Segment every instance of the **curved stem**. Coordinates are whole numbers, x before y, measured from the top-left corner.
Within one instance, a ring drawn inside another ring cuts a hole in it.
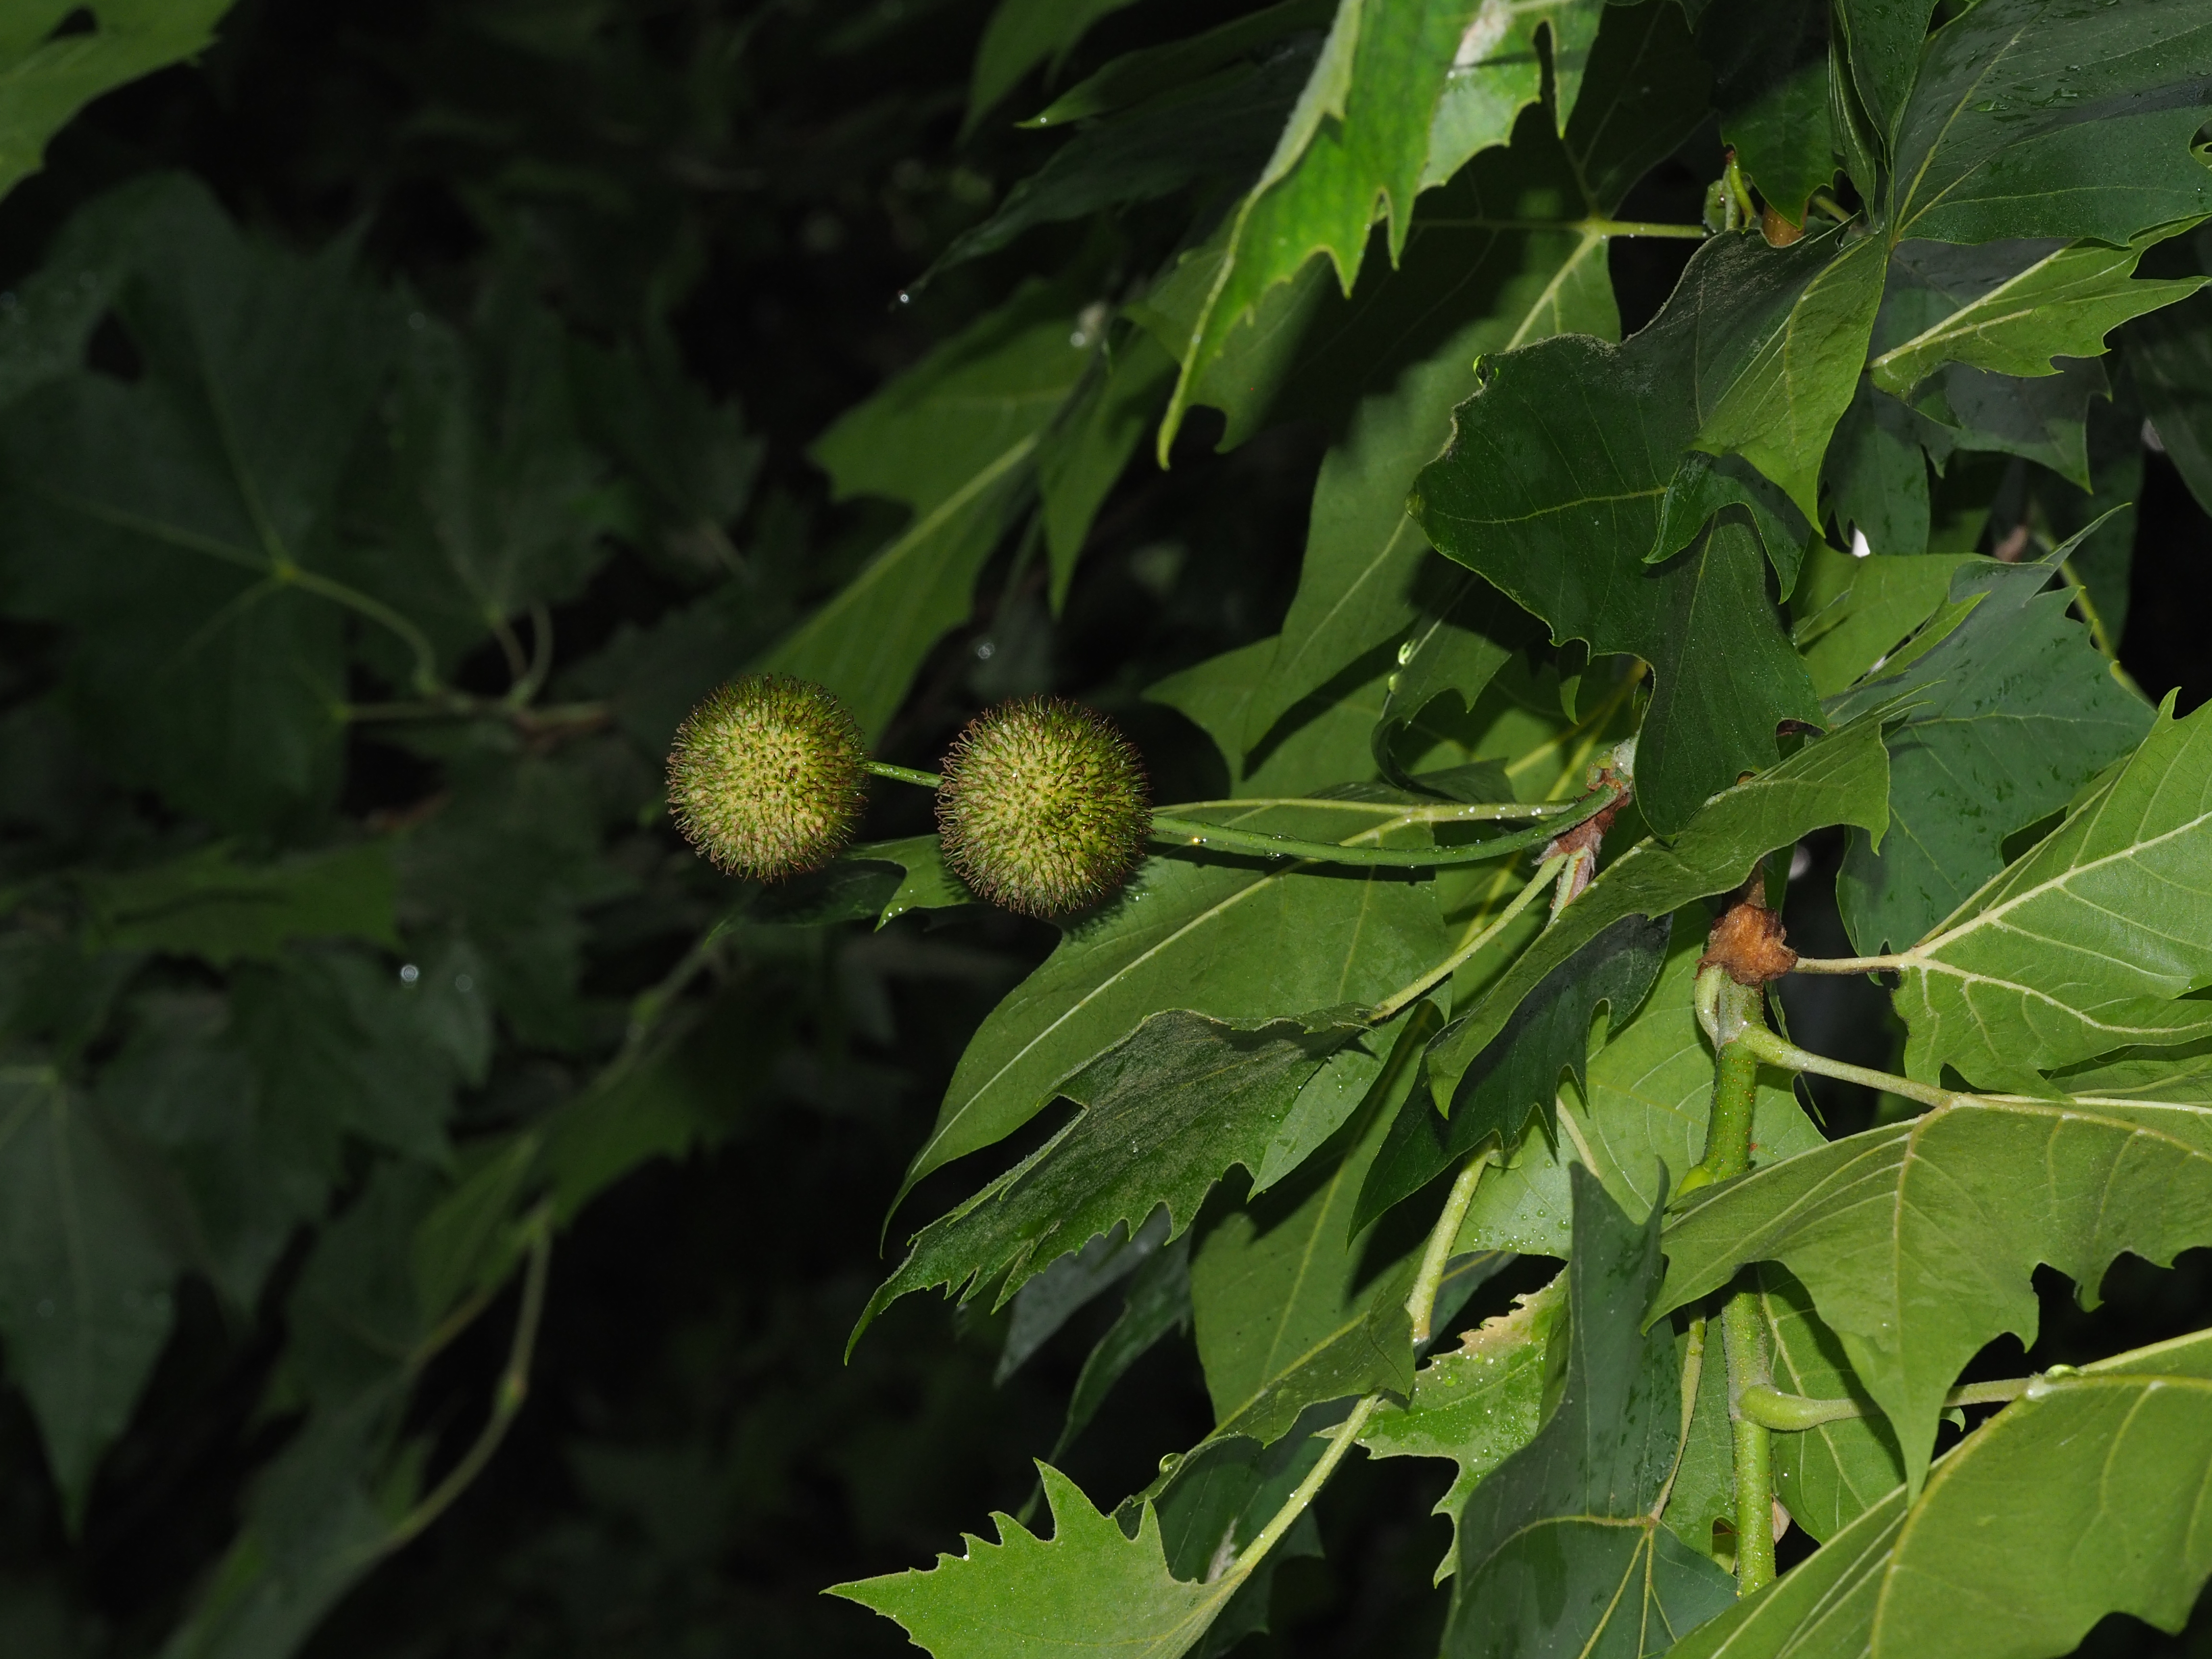
[[[1494,1159],[1486,1148],[1470,1158],[1455,1179],[1440,1218],[1431,1231],[1407,1305],[1413,1341],[1417,1346],[1431,1340],[1435,1304],[1456,1237],[1485,1170]]]
[[[1282,1538],[1310,1504],[1355,1442],[1382,1398],[1378,1393],[1363,1396],[1334,1433],[1333,1442],[1313,1468],[1259,1534],[1238,1555],[1229,1573],[1239,1578],[1248,1574]]]
[[[386,1553],[403,1547],[439,1519],[489,1463],[526,1399],[534,1344],[544,1310],[550,1264],[551,1219],[550,1208],[543,1206],[525,1223],[532,1236],[521,1304],[507,1360],[495,1389],[492,1412],[473,1444],[436,1487],[396,1523],[380,1543]]]
[[[1826,1076],[1886,1091],[1931,1106],[1947,1106],[1970,1097],[1893,1074],[1833,1060],[1796,1046],[1761,1025],[1745,1031],[1739,1042],[1755,1054],[1759,1061],[1793,1071]]]
[[[1865,1416],[1861,1402],[1850,1399],[1823,1399],[1789,1395],[1764,1383],[1746,1389],[1737,1401],[1738,1412],[1775,1432],[1802,1432],[1832,1421]],[[2017,1378],[1963,1385],[1949,1390],[1943,1400],[1944,1409],[2008,1402],[2027,1393],[2033,1378]]]
[[[1556,854],[1541,864],[1522,890],[1495,919],[1437,966],[1378,1003],[1367,1015],[1370,1024],[1381,1024],[1456,971],[1458,968],[1487,945],[1546,889],[1565,862],[1563,856]]]
[[[1894,954],[1850,957],[1823,958],[1799,957],[1790,971],[1808,974],[1844,975],[1899,970],[1911,965],[1907,957]]]

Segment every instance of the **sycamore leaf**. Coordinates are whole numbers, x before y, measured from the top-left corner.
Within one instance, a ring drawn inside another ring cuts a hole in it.
[[[2128,331],[2126,357],[2158,439],[2200,506],[2212,500],[2212,296],[2200,295],[2172,308],[2145,317]]]
[[[1623,916],[1583,945],[1528,992],[1504,1027],[1476,1054],[1440,1037],[1425,1055],[1425,1078],[1401,1107],[1359,1194],[1358,1215],[1363,1223],[1410,1196],[1492,1138],[1502,1149],[1512,1147],[1533,1114],[1553,1104],[1563,1070],[1582,1075],[1596,1011],[1605,1007],[1612,1031],[1618,1034],[1648,994],[1667,955],[1671,917]]]
[[[1547,1347],[1565,1314],[1566,1278],[1563,1274],[1536,1292],[1517,1298],[1513,1310],[1463,1334],[1457,1346],[1436,1354],[1414,1374],[1411,1395],[1403,1406],[1386,1402],[1370,1419],[1359,1442],[1376,1458],[1412,1455],[1449,1459],[1458,1466],[1453,1483],[1431,1510],[1456,1522],[1474,1486],[1533,1439],[1541,1423]],[[1433,1582],[1440,1583],[1456,1569],[1456,1544],[1438,1565]]]
[[[175,178],[137,194],[131,240],[161,254],[143,259],[118,311],[146,365],[136,381],[83,370],[17,401],[0,426],[9,608],[17,615],[76,624],[64,678],[80,728],[99,757],[125,779],[159,788],[177,807],[228,829],[258,830],[323,806],[338,786],[345,722],[348,611],[419,640],[410,624],[332,578],[330,531],[338,483],[386,369],[391,312],[349,274],[349,241],[310,260],[246,240],[202,185]]]
[[[1928,1466],[1945,1394],[1976,1352],[2008,1330],[2032,1347],[2039,1318],[2032,1273],[2045,1263],[2069,1275],[2091,1304],[2107,1265],[2124,1250],[2164,1265],[2180,1249],[2212,1242],[2212,1111],[2188,1103],[2077,1097],[2057,1100],[1965,1097],[1912,1120],[1847,1138],[1759,1170],[1707,1195],[1697,1194],[1668,1231],[1668,1279],[1658,1307],[1678,1307],[1724,1285],[1742,1264],[1778,1261],[1799,1279],[1895,1432],[1909,1482],[1917,1488]]]
[[[1252,860],[1153,856],[1115,902],[1073,922],[1054,954],[990,1013],[963,1054],[931,1135],[911,1163],[907,1186],[954,1158],[996,1141],[1033,1117],[1061,1083],[1160,1011],[1178,1007],[1219,1021],[1261,1020],[1346,1002],[1378,1002],[1443,957],[1443,928],[1430,883],[1385,872],[1356,872]],[[1289,836],[1340,839],[1401,822],[1406,809],[1390,803],[1349,800],[1291,807],[1264,800],[1202,815],[1218,822]]]
[[[1087,1356],[1072,1390],[1065,1418],[1052,1455],[1059,1456],[1088,1424],[1117,1382],[1138,1360],[1171,1333],[1190,1329],[1193,1316],[1188,1267],[1189,1243],[1188,1235],[1148,1255],[1132,1279],[1120,1314]],[[1165,1223],[1165,1210],[1157,1212],[1154,1222]]]
[[[2212,20],[2191,11],[2176,18],[2157,0],[1984,0],[1937,31],[1923,51],[1917,79],[1897,122],[1887,217],[1892,241],[1917,238],[1964,243],[2035,237],[2086,237],[2123,247],[2149,230],[2212,213],[2212,174],[2191,150],[2212,70]]]
[[[1451,1659],[1507,1659],[1533,1651],[1571,1651],[1595,1659],[1647,1659],[1723,1609],[1735,1595],[1731,1578],[1662,1525],[1658,1517],[1682,1449],[1680,1384],[1674,1334],[1665,1321],[1643,1330],[1645,1309],[1660,1275],[1658,1211],[1642,1226],[1627,1219],[1587,1169],[1573,1171],[1574,1246],[1566,1272],[1570,1311],[1565,1382],[1555,1409],[1534,1439],[1475,1486],[1458,1521],[1458,1564],[1442,1651]]]
[[[1831,184],[1835,167],[1830,134],[1827,6],[1813,0],[1712,0],[1696,20],[1699,52],[1714,65],[1714,103],[1719,115],[1723,143],[1734,149],[1739,167],[1758,187],[1764,199],[1793,225],[1803,225],[1808,197]]]
[[[1372,648],[1402,634],[1415,617],[1429,543],[1405,503],[1419,470],[1443,451],[1451,434],[1450,410],[1478,388],[1477,360],[1565,331],[1616,337],[1620,325],[1606,264],[1608,239],[1574,222],[1609,218],[1632,183],[1681,142],[1700,112],[1683,90],[1703,73],[1674,13],[1661,6],[1613,13],[1589,63],[1589,101],[1558,136],[1539,112],[1521,119],[1510,149],[1491,149],[1443,189],[1425,198],[1397,270],[1370,270],[1341,318],[1313,328],[1296,382],[1306,396],[1358,397],[1346,432],[1324,459],[1315,489],[1299,583],[1272,660],[1247,709],[1243,743],[1255,748],[1285,712]],[[1586,3],[1528,9],[1489,0],[1469,32],[1515,34],[1571,16],[1594,21],[1602,8]],[[1530,222],[1522,208],[1532,200],[1559,203],[1557,228]],[[1494,65],[1468,70],[1468,85],[1486,83]]]
[[[1522,112],[1541,96],[1546,55],[1549,55],[1559,129],[1565,133],[1581,103],[1581,93],[1607,7],[1599,0],[1482,0],[1466,23],[1435,110],[1421,180],[1422,189],[1444,183],[1480,150],[1504,143]],[[1681,106],[1689,103],[1678,82],[1669,88]],[[1539,32],[1547,37],[1547,54],[1539,52]]]
[[[1841,693],[1867,674],[1878,672],[1908,637],[1947,605],[1953,579],[1973,556],[1874,553],[1858,559],[1821,544],[1813,549],[1795,602],[1803,602],[1807,613],[1794,632],[1817,690],[1826,697]]]
[[[1913,87],[1936,0],[1841,0],[1836,16],[1848,46],[1849,76],[1856,103],[1872,125],[1871,136],[1887,154],[1889,140]],[[1872,173],[1855,173],[1870,190],[1875,181]]]
[[[1043,64],[1054,73],[1095,23],[1132,3],[1130,0],[1000,0],[984,31],[972,73],[963,131],[972,130],[1030,70]]]
[[[2015,377],[2057,373],[2054,358],[2102,356],[2107,332],[2130,319],[2186,299],[2209,279],[2131,280],[2147,243],[2117,248],[2090,242],[2069,244],[2029,241],[1960,247],[1920,242],[1905,244],[1891,258],[1892,295],[1885,303],[1882,323],[1908,335],[1893,345],[1877,340],[1878,353],[1867,367],[1876,388],[1907,398],[1923,380],[1948,361]]]
[[[1003,1346],[993,1375],[994,1386],[1000,1386],[1083,1307],[1148,1262],[1167,1238],[1168,1217],[1162,1209],[1135,1231],[1119,1229],[1096,1236],[1074,1255],[1064,1256],[1022,1287],[1011,1304]]]
[[[934,1659],[1088,1659],[1107,1654],[1130,1659],[1175,1659],[1196,1643],[1246,1577],[1233,1570],[1209,1583],[1180,1580],[1169,1571],[1157,1509],[1146,1504],[1133,1536],[1094,1507],[1068,1478],[1042,1462],[1037,1467],[1053,1519],[1053,1536],[1042,1540],[1008,1515],[996,1515],[997,1542],[969,1535],[963,1555],[939,1554],[937,1566],[834,1586],[829,1591],[894,1619]]]
[[[1837,884],[1838,902],[1854,945],[1869,954],[1921,936],[2002,867],[2003,838],[2064,807],[2081,787],[2142,739],[2154,712],[2109,672],[2109,663],[2069,614],[2068,591],[2045,592],[2053,566],[2073,550],[2071,542],[2041,561],[2008,565],[1977,558],[1952,577],[1949,603],[1972,607],[1961,623],[1899,674],[1875,680],[1830,705],[1837,719],[1899,697],[1911,702],[1904,721],[1889,732],[1891,830],[1877,854],[1863,832],[1854,832]]]
[[[1286,38],[1307,31],[1326,31],[1335,12],[1334,0],[1279,0],[1276,3],[1182,39],[1121,54],[1021,125],[1030,128],[1059,127],[1120,110],[1242,61]]]
[[[1584,639],[1594,653],[1633,653],[1653,665],[1656,690],[1638,742],[1638,796],[1648,820],[1663,834],[1680,829],[1705,797],[1776,760],[1775,727],[1785,719],[1820,724],[1813,692],[1767,599],[1759,538],[1747,524],[1724,515],[1685,550],[1657,566],[1644,562],[1660,537],[1665,497],[1686,450],[1738,448],[1806,507],[1828,433],[1850,402],[1880,287],[1879,264],[1860,243],[1830,261],[1836,238],[1820,235],[1775,250],[1756,237],[1728,235],[1700,247],[1668,307],[1651,325],[1618,347],[1571,335],[1498,357],[1487,384],[1457,410],[1452,447],[1419,475],[1413,512],[1438,550],[1474,569],[1550,624],[1555,642]],[[1781,567],[1795,574],[1796,547]]]
[[[1187,343],[1176,352],[1183,366],[1158,441],[1162,465],[1201,374],[1268,291],[1290,282],[1317,256],[1327,254],[1347,293],[1360,267],[1378,201],[1389,222],[1389,251],[1395,259],[1403,248],[1429,155],[1430,132],[1449,67],[1474,9],[1472,0],[1408,0],[1385,7],[1340,0],[1329,35],[1260,179],[1231,215],[1225,247]]]
[[[872,738],[889,722],[920,663],[942,635],[969,617],[975,579],[1031,483],[1035,456],[1042,436],[1087,368],[1094,349],[1076,327],[1077,303],[1058,289],[1032,281],[1007,302],[899,376],[867,402],[844,415],[813,447],[813,456],[830,475],[836,497],[878,495],[908,505],[915,516],[865,568],[761,660],[759,666],[814,680],[840,695]]]
[[[2172,1633],[2181,1632],[2212,1564],[2202,1516],[2212,1491],[2212,1338],[2202,1332],[2042,1379],[1938,1462],[1917,1503],[1901,1485],[1768,1589],[1732,1608],[1674,1650],[1680,1659],[1740,1659],[1838,1654],[1888,1659],[1940,1652],[1950,1659],[2051,1659],[2072,1651],[2104,1614],[2124,1611]]]
[[[1040,444],[1036,469],[1050,579],[1049,601],[1055,613],[1063,605],[1095,515],[1122,472],[1164,395],[1175,364],[1150,334],[1124,326],[1109,342]]]
[[[81,885],[95,949],[157,951],[197,956],[221,968],[240,957],[274,961],[285,944],[301,938],[348,936],[398,947],[393,915],[395,878],[386,844],[369,842],[319,854],[300,854],[270,864],[242,864],[228,847],[210,847],[148,868],[87,878]]]
[[[1568,1078],[1550,1105],[1550,1113],[1480,1182],[1453,1248],[1460,1251],[1504,1248],[1563,1256],[1570,1246],[1569,1165],[1587,1165],[1625,1209],[1649,1209],[1664,1182],[1703,1158],[1707,1133],[1713,1073],[1712,1051],[1695,1018],[1692,993],[1697,963],[1705,946],[1708,912],[1693,903],[1675,915],[1665,967],[1632,1018],[1592,1052],[1580,1083]],[[1768,1069],[1760,1075],[1754,1110],[1753,1158],[1754,1167],[1824,1145],[1782,1073]]]
[[[566,336],[553,313],[526,297],[511,276],[488,293],[465,334],[421,313],[405,336],[386,420],[384,487],[369,522],[351,528],[340,567],[347,580],[410,617],[429,638],[442,671],[449,672],[491,631],[528,607],[573,601],[604,556],[600,538],[615,526],[615,499],[604,462],[583,442]],[[383,635],[371,641],[373,665],[393,684],[406,685],[412,666],[402,640]]]
[[[1191,85],[1177,87],[1080,128],[1038,172],[1016,184],[990,217],[952,240],[921,280],[1003,247],[1037,225],[1083,219],[1108,207],[1158,199],[1207,178],[1244,187],[1264,164],[1311,64],[1312,53],[1293,50],[1224,69]]]
[[[111,89],[193,56],[213,41],[216,22],[229,9],[233,0],[33,0],[15,9],[0,29],[0,196],[40,167],[46,143],[82,106]],[[88,29],[64,29],[62,25],[82,13],[91,23]]]
[[[1234,1164],[1256,1170],[1302,1091],[1334,1052],[1363,1037],[1367,1029],[1351,1010],[1237,1027],[1180,1010],[1153,1014],[1131,1036],[1060,1087],[1084,1108],[1037,1151],[956,1210],[918,1232],[907,1260],[870,1300],[859,1329],[900,1295],[931,1285],[947,1285],[963,1298],[987,1290],[1001,1304],[1032,1275],[1117,1224],[1134,1228],[1163,1203],[1169,1211],[1170,1238],[1188,1227],[1213,1184]]]
[[[1853,402],[1838,425],[1822,466],[1839,538],[1848,545],[1854,528],[1866,538],[1869,556],[1917,558],[1927,555],[1931,514],[1928,454],[1923,445],[1923,421],[1898,399],[1875,391],[1870,380],[1863,380]],[[1840,689],[1873,663],[1875,653],[1858,659],[1855,669],[1840,678],[1814,665],[1814,682],[1824,696]],[[1948,452],[1939,439],[1937,448],[1946,457]],[[1885,645],[1902,637],[1902,628]],[[1798,612],[1809,623],[1810,612]],[[1817,548],[1808,556],[1820,557]]]
[[[1465,1063],[1483,1052],[1510,1020],[1522,1002],[1559,967],[1625,916],[1662,917],[1694,899],[1739,887],[1759,857],[1819,828],[1848,821],[1878,835],[1886,823],[1887,769],[1876,725],[1864,721],[1806,745],[1780,765],[1708,801],[1670,847],[1651,839],[1641,842],[1614,860],[1491,985],[1467,1014],[1440,1035],[1432,1048],[1432,1070]]]
[[[184,1262],[162,1220],[163,1197],[157,1177],[128,1153],[94,1108],[44,1069],[17,1066],[0,1073],[0,1336],[5,1339],[7,1372],[28,1401],[71,1531],[81,1525],[98,1461],[127,1423],[172,1327],[171,1286]]]
[[[2170,697],[2143,741],[2117,775],[2053,833],[1990,881],[1895,961],[1902,977],[1893,1001],[1908,1029],[1905,1065],[1912,1077],[1934,1081],[1947,1064],[1983,1087],[2047,1088],[2035,1074],[2131,1043],[2174,1044],[2212,1030],[2212,1005],[2181,995],[2212,979],[2212,709],[2175,720]]]
[[[1389,1266],[1365,1261],[1368,1237],[1352,1212],[1355,1199],[1413,1070],[1410,1053],[1395,1064],[1401,1086],[1370,1101],[1342,1133],[1340,1157],[1316,1157],[1297,1175],[1211,1225],[1191,1257],[1190,1284],[1198,1349],[1219,1434],[1242,1435],[1267,1444],[1285,1433],[1307,1405],[1383,1389],[1402,1395],[1412,1384],[1413,1351],[1404,1302],[1412,1279],[1412,1260]]]

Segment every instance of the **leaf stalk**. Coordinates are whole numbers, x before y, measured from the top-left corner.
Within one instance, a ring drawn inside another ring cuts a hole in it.
[[[1777,1432],[1802,1432],[1832,1421],[1863,1417],[1869,1413],[1860,1401],[1851,1399],[1822,1399],[1786,1394],[1768,1384],[1759,1384],[1745,1389],[1736,1402],[1741,1415]],[[2016,1378],[1962,1385],[1948,1391],[1943,1402],[1945,1409],[2008,1402],[2027,1393],[2034,1378]]]
[[[1487,1147],[1469,1158],[1457,1175],[1441,1214],[1430,1236],[1406,1307],[1411,1323],[1412,1340],[1417,1346],[1427,1342],[1431,1335],[1435,1305],[1456,1237],[1485,1170],[1494,1160],[1494,1153]]]

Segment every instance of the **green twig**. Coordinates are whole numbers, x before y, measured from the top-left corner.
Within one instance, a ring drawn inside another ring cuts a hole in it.
[[[1457,1176],[1438,1220],[1431,1234],[1407,1305],[1413,1341],[1417,1346],[1431,1340],[1435,1304],[1459,1230],[1474,1196],[1485,1169],[1493,1161],[1493,1153],[1486,1148],[1468,1159]]]
[[[1743,1395],[1769,1383],[1761,1316],[1754,1294],[1747,1289],[1735,1291],[1723,1306],[1721,1319],[1732,1410],[1738,1595],[1747,1596],[1772,1581],[1776,1574],[1771,1435],[1768,1426],[1741,1409]]]
[[[1775,1573],[1770,1431],[1741,1410],[1740,1401],[1747,1390],[1770,1383],[1760,1315],[1753,1292],[1741,1288],[1730,1295],[1722,1308],[1723,1341],[1728,1368],[1735,1476],[1734,1522],[1737,1536],[1736,1573],[1739,1595],[1748,1595],[1771,1581]],[[1738,985],[1718,963],[1701,969],[1695,984],[1696,1012],[1716,1048],[1716,1078],[1704,1158],[1685,1186],[1728,1180],[1747,1172],[1749,1164],[1760,1048],[1753,1037],[1765,1031],[1763,988]]]
[[[1850,1399],[1821,1399],[1785,1394],[1767,1383],[1747,1388],[1735,1401],[1740,1414],[1778,1432],[1802,1432],[1832,1421],[1863,1417],[1866,1413],[1860,1401]],[[1944,1409],[2008,1402],[2027,1393],[2034,1378],[2017,1378],[1963,1385],[1949,1390],[1943,1401]]]
[[[1343,1423],[1334,1431],[1333,1442],[1313,1468],[1259,1534],[1238,1555],[1229,1574],[1240,1578],[1249,1574],[1285,1534],[1313,1501],[1355,1442],[1382,1396],[1371,1393],[1358,1401]]]
[[[1535,899],[1553,880],[1565,861],[1562,856],[1556,854],[1541,864],[1517,896],[1497,917],[1439,964],[1386,998],[1370,1011],[1368,1023],[1379,1025],[1443,981],[1489,944]]]
[[[940,775],[875,761],[863,762],[863,769],[873,775],[933,790],[941,787],[943,780]]]
[[[545,1299],[551,1242],[550,1205],[541,1205],[523,1224],[530,1235],[530,1250],[520,1306],[507,1363],[495,1387],[491,1413],[470,1449],[441,1482],[380,1540],[379,1552],[386,1554],[402,1547],[435,1522],[486,1468],[527,1398],[531,1367]]]

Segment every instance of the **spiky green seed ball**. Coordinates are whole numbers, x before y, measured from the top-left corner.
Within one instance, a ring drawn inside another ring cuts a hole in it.
[[[937,813],[946,860],[973,890],[1003,908],[1043,918],[1094,904],[1119,889],[1141,858],[1150,822],[1149,787],[1140,758],[1111,721],[1095,711],[1059,697],[1036,697],[1000,705],[981,714],[960,734],[945,763]]]
[[[821,867],[850,843],[865,804],[862,767],[867,755],[861,732],[842,704],[819,685],[784,676],[749,673],[719,688],[696,708],[678,729],[668,759],[669,804],[678,826],[696,851],[729,875],[771,880]]]

